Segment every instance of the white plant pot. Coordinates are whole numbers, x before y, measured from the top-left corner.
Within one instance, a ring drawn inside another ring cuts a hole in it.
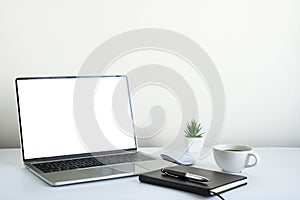
[[[187,152],[192,153],[199,155],[200,155],[202,148],[203,148],[204,138],[187,138],[186,136],[187,146]]]

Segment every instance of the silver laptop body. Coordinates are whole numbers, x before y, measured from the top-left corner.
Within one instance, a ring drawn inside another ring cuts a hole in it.
[[[167,166],[168,162],[137,151],[137,140],[134,128],[132,109],[127,77],[122,75],[114,76],[78,76],[56,77],[24,77],[15,79],[19,119],[20,137],[23,162],[26,168],[50,185],[55,186],[123,177],[136,175]],[[139,159],[131,160],[132,156]]]

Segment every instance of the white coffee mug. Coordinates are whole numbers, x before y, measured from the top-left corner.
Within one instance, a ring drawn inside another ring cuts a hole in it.
[[[259,162],[259,158],[257,154],[254,153],[251,147],[243,145],[225,144],[220,144],[222,145],[218,145],[214,146],[213,151],[215,161],[220,168],[224,170],[223,171],[235,173],[241,172],[244,168],[247,168],[255,166]],[[250,161],[251,157],[253,157],[253,161],[251,164]]]

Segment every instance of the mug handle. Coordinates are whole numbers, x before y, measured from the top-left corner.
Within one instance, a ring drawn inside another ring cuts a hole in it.
[[[258,165],[259,159],[259,158],[257,154],[253,153],[249,153],[247,158],[247,162],[245,163],[247,163],[245,167],[247,168],[255,166],[257,163]],[[249,165],[250,157],[253,157],[254,159],[254,163],[250,164]]]

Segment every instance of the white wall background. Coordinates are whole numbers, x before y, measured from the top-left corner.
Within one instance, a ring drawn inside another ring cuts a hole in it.
[[[35,75],[64,75],[76,74],[88,55],[100,44],[113,36],[126,31],[148,27],[160,28],[173,30],[183,34],[197,42],[208,54],[214,62],[220,74],[224,84],[227,101],[227,115],[220,143],[243,143],[255,146],[295,146],[300,147],[300,78],[300,0],[188,0],[184,1],[166,0],[136,0],[128,1],[106,0],[95,1],[57,0],[46,1],[36,0],[0,0],[0,147],[19,147],[19,139],[14,84],[14,78],[18,76]]]

